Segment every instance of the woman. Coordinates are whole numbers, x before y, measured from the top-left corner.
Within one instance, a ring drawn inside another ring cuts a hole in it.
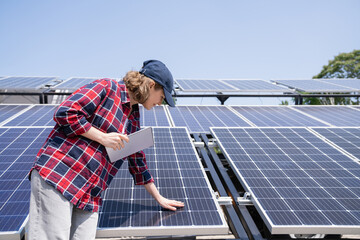
[[[120,83],[110,79],[103,79],[97,80],[77,90],[62,103],[55,112],[54,117],[56,124],[37,156],[36,160],[30,172],[31,182],[30,216],[29,223],[29,239],[95,239],[98,217],[98,211],[101,204],[101,194],[108,186],[125,159],[110,163],[105,147],[120,149],[124,146],[123,141],[129,142],[127,135],[140,129],[138,102],[149,110],[165,100],[170,106],[175,106],[171,94],[173,87],[173,79],[171,73],[163,63],[157,60],[144,61],[143,67],[140,72],[129,71]],[[129,170],[133,177],[136,185],[144,185],[146,189],[162,207],[175,211],[177,207],[184,207],[182,202],[167,199],[160,195],[148,170],[144,153],[142,151],[127,157]]]

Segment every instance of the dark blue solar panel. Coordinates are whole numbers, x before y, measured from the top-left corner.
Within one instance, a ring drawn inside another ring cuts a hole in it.
[[[30,183],[27,178],[27,175],[35,159],[36,154],[52,129],[48,128],[0,128],[0,141],[2,144],[0,151],[0,207],[0,231],[4,236],[19,235],[28,214],[30,194]]]
[[[144,150],[147,158],[147,164],[155,180],[156,185],[163,196],[168,198],[184,201],[185,207],[174,212],[165,210],[160,207],[146,191],[142,186],[134,186],[126,165],[121,168],[105,193],[103,206],[100,211],[98,236],[108,236],[107,231],[115,228],[119,230],[118,236],[129,234],[129,230],[132,236],[157,235],[183,235],[187,232],[194,235],[205,233],[200,229],[206,229],[207,233],[220,234],[226,233],[227,229],[223,219],[219,212],[219,207],[215,201],[214,196],[209,189],[210,185],[206,179],[205,173],[198,158],[185,128],[158,128],[154,127],[154,137],[155,143],[154,147]],[[176,232],[176,228],[180,226],[187,227],[181,232]],[[182,155],[182,159],[178,158]],[[151,227],[146,229],[143,227]]]
[[[360,230],[359,208],[360,204],[360,179],[356,174],[360,169],[360,164],[347,156],[309,131],[305,128],[211,128],[213,133],[246,190],[250,192],[254,203],[272,234],[283,233],[318,233],[320,224],[322,233],[333,233],[335,228],[338,234],[350,234]]]
[[[331,124],[333,126],[345,127],[350,126],[356,126],[354,127],[360,126],[360,111],[351,108],[346,106],[291,106],[295,109],[314,117],[324,122]]]
[[[171,125],[170,124],[167,116],[165,112],[165,108],[163,105],[154,107],[150,110],[146,110],[143,106],[139,105],[140,117],[140,125],[141,127],[154,126],[163,126],[167,127]]]
[[[11,117],[25,109],[29,107],[31,105],[0,105],[0,124],[6,120],[7,120]]]
[[[53,126],[55,125],[55,121],[53,119],[54,112],[57,107],[57,105],[34,105],[34,106],[17,117],[3,125],[8,127],[13,126],[26,126],[24,127],[31,126]]]
[[[216,92],[233,91],[237,91],[239,90],[234,87],[230,86],[219,80],[193,80],[187,79],[189,80],[181,79],[177,79],[176,81],[179,86],[181,90],[186,91],[209,92]]]
[[[225,106],[178,106],[174,108],[169,107],[168,109],[175,126],[180,127],[187,127],[190,132],[210,132],[209,127],[215,126],[219,127],[224,126],[230,126],[228,127],[237,126],[250,126],[250,125]]]
[[[47,85],[53,85],[57,79],[56,77],[8,77],[6,78],[1,80],[0,83],[0,89],[39,89]]]
[[[222,80],[223,82],[236,88],[240,91],[245,92],[283,92],[290,91],[290,89],[262,80],[257,80],[253,79],[255,80]]]
[[[75,90],[79,88],[100,78],[96,78],[80,77],[76,77],[74,78],[70,78],[59,84],[53,87],[54,89],[65,90]]]
[[[357,90],[355,91],[360,91],[360,79],[321,79],[321,81],[333,84],[350,88],[355,89]]]
[[[353,92],[357,90],[355,89],[346,87],[333,84],[322,81],[320,80],[311,79],[307,80],[272,80],[272,81],[282,85],[290,87],[300,91],[309,92]]]
[[[292,109],[288,107],[282,106],[232,106],[233,109],[250,121],[255,125],[260,127],[269,126],[274,126],[272,127],[281,126],[327,126],[327,125],[310,117],[303,114]]]
[[[310,128],[320,134],[328,140],[330,140],[330,141],[354,156],[359,159],[360,159],[360,128]],[[360,177],[360,175],[357,176]]]

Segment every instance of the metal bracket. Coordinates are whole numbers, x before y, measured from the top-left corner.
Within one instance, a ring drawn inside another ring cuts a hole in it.
[[[251,194],[247,192],[246,191],[242,197],[238,197],[237,200],[237,204],[240,205],[253,205],[253,203],[251,199]]]
[[[193,142],[194,146],[198,148],[202,148],[206,145],[202,142]]]
[[[218,198],[217,200],[220,205],[232,205],[233,201],[231,197],[225,196],[227,197],[218,197]]]
[[[215,139],[213,140],[209,140],[208,145],[208,147],[215,148],[213,147],[218,147],[218,145]]]

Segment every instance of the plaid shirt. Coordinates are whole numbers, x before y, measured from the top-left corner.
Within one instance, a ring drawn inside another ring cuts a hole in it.
[[[109,79],[100,79],[80,88],[65,100],[57,109],[54,114],[55,126],[37,155],[34,165],[31,170],[36,169],[45,181],[57,189],[72,203],[78,208],[89,211],[97,212],[102,202],[101,194],[108,186],[122,164],[124,159],[111,163],[104,146],[80,135],[88,131],[92,126],[103,132],[121,132],[126,127],[125,133],[130,134],[140,129],[138,105],[133,105],[131,114],[129,95],[123,82],[119,82]],[[148,170],[144,153],[142,151],[127,157],[129,170],[133,177],[136,185],[143,185],[154,181]],[[124,125],[128,117],[127,126]]]

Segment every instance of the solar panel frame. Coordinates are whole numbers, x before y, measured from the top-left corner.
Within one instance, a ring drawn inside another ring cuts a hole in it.
[[[265,129],[269,130],[280,129],[296,129],[307,130],[310,135],[306,135],[305,138],[313,136],[318,140],[323,141],[322,139],[312,133],[307,128],[301,127],[279,127],[275,128],[271,127],[251,128],[226,128],[212,127],[211,130],[212,135],[216,138],[219,146],[223,152],[239,180],[242,184],[246,191],[250,192],[254,205],[263,219],[266,225],[272,234],[358,234],[360,229],[360,217],[357,216],[350,220],[356,220],[357,225],[318,225],[315,218],[314,225],[305,225],[301,224],[300,220],[289,218],[287,213],[290,211],[284,211],[285,215],[279,210],[284,206],[284,203],[276,201],[280,196],[278,192],[273,191],[270,184],[264,181],[252,182],[250,187],[238,170],[235,164],[229,154],[227,149],[219,139],[219,136],[225,139],[227,135],[224,133],[215,134],[214,130],[242,129],[259,130]],[[306,216],[304,214],[309,213],[313,214],[310,218],[319,217],[320,213],[303,207],[300,202],[290,201],[291,204],[290,209],[295,209],[296,213],[300,213],[299,217],[304,218],[309,218],[310,215]],[[265,196],[272,200],[267,203],[267,205],[261,204],[257,197],[256,198],[251,189],[262,188],[269,190],[265,195]],[[273,215],[272,218],[279,217],[286,221],[287,225],[277,225],[273,224],[268,213],[265,213],[264,206],[270,213],[272,209],[279,209],[277,213],[279,215]],[[336,210],[332,212],[327,212],[327,217],[331,217],[331,220],[342,219],[341,212]],[[253,169],[251,165],[245,166],[245,162],[242,163],[247,171],[256,171],[257,169],[255,164]],[[349,208],[355,212],[354,203],[345,202]],[[300,182],[301,184],[305,184],[302,189],[311,190],[311,187],[306,187],[306,184],[311,184],[311,182]],[[352,160],[351,157],[343,153],[341,155],[351,159],[352,163],[358,167],[359,164]],[[291,189],[297,190],[294,186],[290,186],[284,189],[292,190]],[[329,178],[323,178],[322,184],[326,184]],[[292,171],[291,168],[286,169],[284,164],[282,168],[288,172]],[[314,192],[312,193],[308,191],[306,194],[320,194],[320,192]],[[308,199],[307,195],[303,195],[301,199],[307,200]],[[340,152],[340,149],[333,147],[330,148]],[[319,177],[319,173],[313,172],[314,176]],[[337,196],[338,197],[347,199],[339,193]],[[294,179],[298,176],[292,175],[290,179]],[[253,137],[259,138],[261,136],[255,134]],[[332,204],[326,200],[324,204]],[[314,208],[322,209],[321,205]],[[357,173],[357,179],[359,179],[360,173]],[[328,143],[324,142],[326,146],[330,146]],[[270,183],[278,182],[278,178],[277,180]],[[328,186],[327,190],[332,190]],[[278,143],[282,141],[279,138]],[[272,169],[269,164],[269,170]],[[360,190],[357,194],[360,196]],[[316,198],[322,198],[320,195]],[[340,215],[336,216],[333,214],[340,214]],[[337,193],[334,191],[330,194]],[[229,138],[234,138],[233,136]]]
[[[134,204],[131,212],[113,216],[113,219],[117,219],[123,223],[126,227],[112,227],[110,228],[98,227],[97,233],[97,237],[143,236],[207,235],[216,234],[227,234],[228,228],[221,210],[220,206],[217,202],[206,174],[195,148],[190,139],[188,130],[183,127],[154,127],[155,144],[154,148],[144,149],[147,156],[147,161],[150,171],[153,175],[157,186],[160,192],[165,197],[181,200],[185,199],[185,205],[184,212],[180,209],[175,212],[163,210],[161,214],[166,214],[161,217],[156,213],[159,211],[158,205],[146,191],[144,188],[134,188],[132,179],[126,167],[122,166],[113,181],[119,189],[128,190],[133,189],[130,194],[127,190],[125,195],[111,191],[111,184],[105,193],[103,206],[106,206],[107,196],[110,199],[122,199],[126,208],[128,208],[127,204]],[[216,212],[219,216],[221,221],[220,225],[203,224],[199,221],[209,221],[205,218],[197,218],[195,222],[191,223],[194,219],[188,222],[181,220],[188,211],[193,216],[207,212],[205,208],[207,201],[215,203]],[[152,220],[148,222],[143,222],[143,226],[133,226],[145,216],[140,214],[133,219],[132,213],[137,211],[145,206],[148,208],[145,213],[151,214],[144,218]],[[203,186],[195,187],[185,187],[191,182],[192,186],[198,182],[192,182],[192,179],[200,179]],[[168,155],[161,149],[171,148],[171,144],[175,147],[173,155]],[[184,148],[191,150],[192,154],[179,154],[177,150]],[[186,162],[197,162],[197,168],[192,169],[193,165],[182,165]],[[183,166],[175,170],[170,162],[174,162]],[[183,189],[184,196],[178,193],[173,189]],[[111,209],[115,207],[120,207],[119,212],[123,211],[120,206],[114,203]],[[208,199],[203,199],[204,194],[208,194]],[[176,175],[177,171],[187,175]],[[164,153],[166,157],[164,159],[160,158]],[[201,200],[205,205],[197,204]],[[182,143],[192,147],[181,146]],[[99,216],[99,226],[101,223],[101,216]],[[176,181],[179,176],[182,181]],[[173,160],[169,159],[172,156],[176,158]],[[157,144],[162,147],[157,149]],[[171,143],[167,138],[171,137]],[[174,226],[174,222],[180,223]],[[184,155],[186,158],[179,159]],[[204,193],[199,190],[205,189]],[[134,197],[135,193],[139,197]],[[181,133],[177,136],[175,133]],[[159,224],[162,220],[163,224]],[[121,224],[117,221],[117,225]]]
[[[222,79],[221,81],[239,90],[237,91],[240,92],[294,92],[294,90],[278,85],[274,84],[271,82],[260,79]]]
[[[0,126],[9,127],[20,127],[41,126],[45,126],[52,127],[55,125],[55,121],[53,120],[53,116],[55,109],[59,106],[56,104],[33,104],[33,105],[25,110],[1,123]],[[41,114],[41,116],[37,116],[36,114]]]
[[[297,91],[316,93],[323,92],[353,92],[357,90],[355,89],[354,89],[337,85],[329,83],[324,82],[317,79],[289,79],[283,80],[275,79],[271,79],[271,81],[294,89]]]
[[[210,133],[209,126],[252,126],[251,123],[230,108],[226,106],[220,105],[203,105],[199,106],[181,105],[177,105],[175,108],[167,107],[172,126],[177,127],[187,127],[190,133]],[[209,119],[204,113],[206,111],[211,111],[213,118]],[[220,111],[225,114],[218,117],[219,113],[214,111]]]
[[[230,108],[245,119],[247,119],[251,126],[258,127],[279,127],[294,126],[292,127],[301,126],[330,126],[330,124],[317,119],[295,110],[289,106],[285,106],[263,105],[259,106],[243,105],[228,105],[229,109]],[[274,113],[270,113],[271,110]]]
[[[2,147],[0,151],[0,162],[2,163],[0,166],[0,190],[2,194],[0,204],[0,239],[21,239],[24,234],[28,219],[29,204],[30,198],[30,183],[27,178],[27,175],[35,159],[37,152],[45,141],[52,128],[46,127],[27,127],[23,128],[11,127],[0,127],[0,136]],[[21,209],[18,208],[20,205]]]
[[[186,92],[234,92],[238,91],[238,89],[225,83],[218,79],[175,79],[175,81],[181,90],[181,91]],[[222,88],[220,88],[216,86],[220,86]]]
[[[360,126],[360,112],[353,108],[348,106],[338,105],[297,105],[295,106],[290,106],[290,107],[307,115],[317,120],[328,124],[329,126],[346,127]],[[338,112],[333,112],[335,110]]]
[[[42,89],[55,84],[59,81],[58,77],[50,76],[9,76],[2,79],[0,79],[0,90],[22,91],[33,91]],[[37,84],[36,80],[41,82]]]

